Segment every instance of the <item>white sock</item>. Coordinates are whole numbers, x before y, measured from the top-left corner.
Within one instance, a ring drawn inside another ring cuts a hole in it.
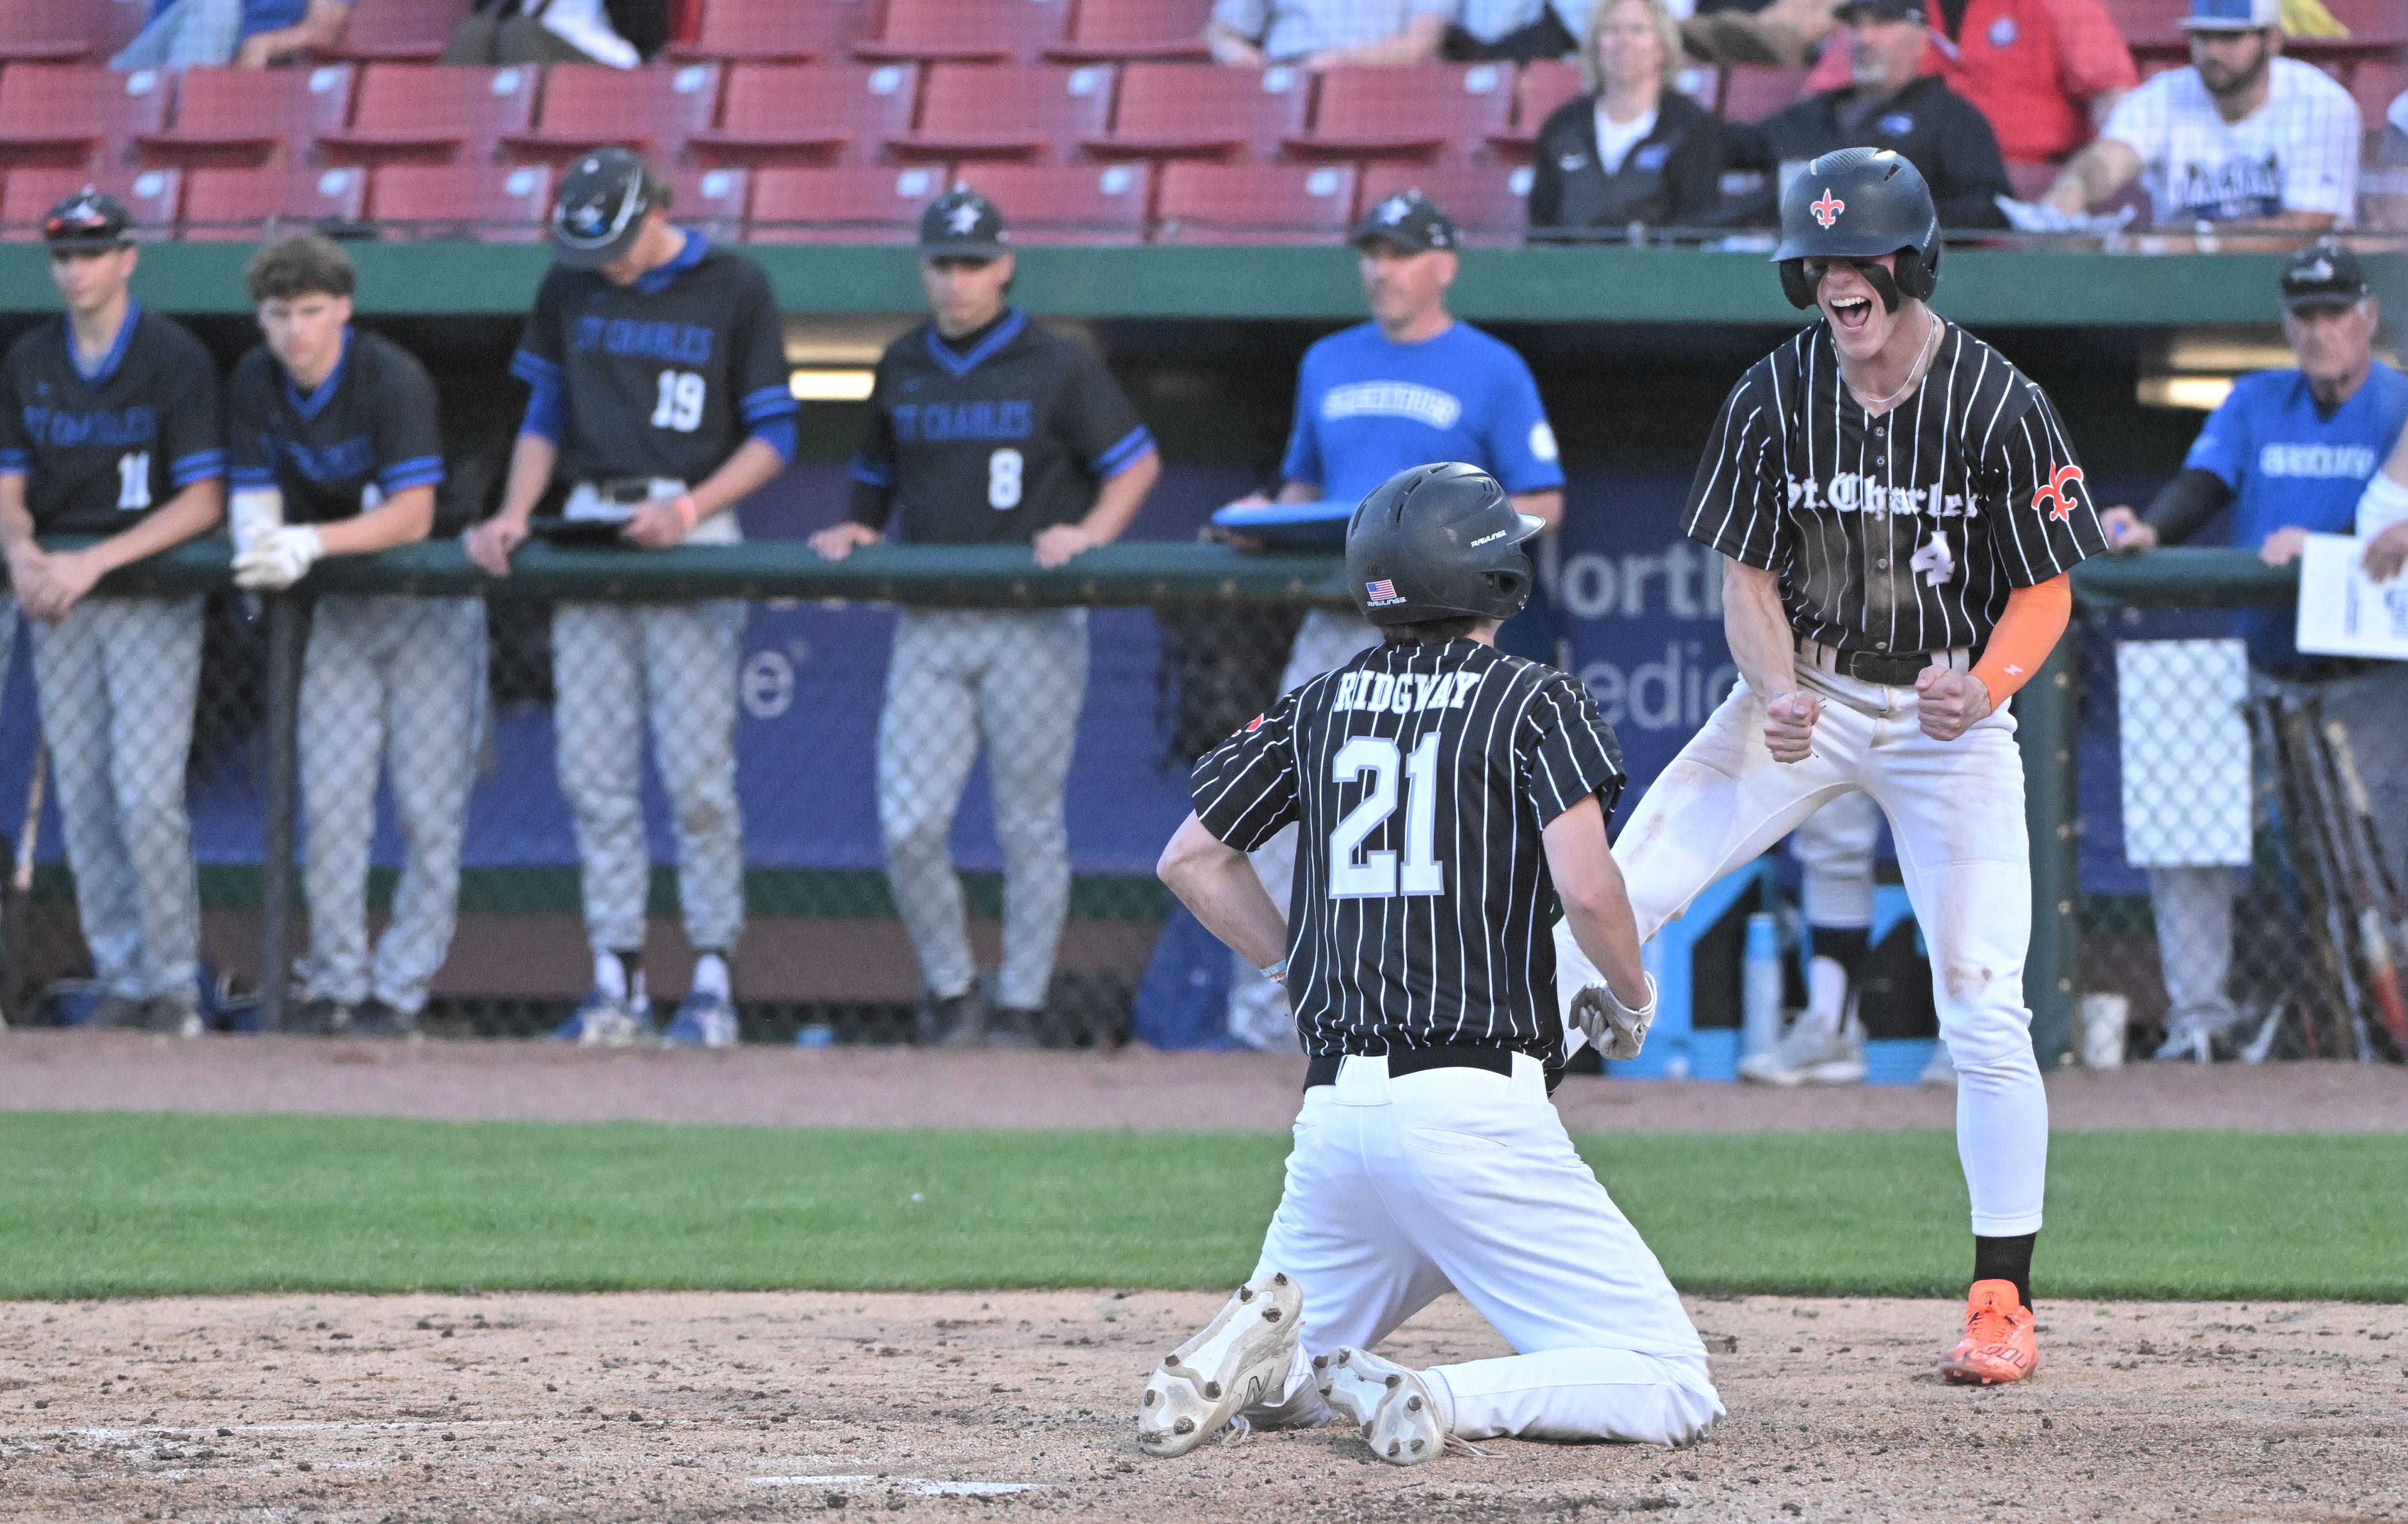
[[[723,999],[729,999],[731,992],[730,972],[724,958],[717,953],[705,953],[699,956],[695,966],[691,983],[691,992],[695,995],[708,994]]]
[[[628,993],[624,967],[615,954],[605,951],[595,954],[595,985],[597,991],[614,999],[626,999]]]
[[[1843,1020],[1848,992],[1848,979],[1843,966],[1829,957],[1816,956],[1811,960],[1807,972],[1809,997],[1808,1005],[1798,1020],[1800,1028],[1837,1032]]]
[[[1431,1396],[1442,1431],[1451,1434],[1455,1426],[1455,1399],[1450,1386],[1440,1371],[1434,1367],[1422,1370],[1420,1373]]]

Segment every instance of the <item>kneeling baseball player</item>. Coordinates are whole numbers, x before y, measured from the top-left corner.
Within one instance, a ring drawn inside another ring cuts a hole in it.
[[[1572,1018],[1610,1056],[1636,1054],[1656,1001],[1604,827],[1624,782],[1617,741],[1578,681],[1494,649],[1493,634],[1529,597],[1534,573],[1522,545],[1543,526],[1514,510],[1498,481],[1469,466],[1446,463],[1401,471],[1362,500],[1347,532],[1347,579],[1383,643],[1297,688],[1198,764],[1191,814],[1162,855],[1160,875],[1214,934],[1290,990],[1310,1071],[1283,1188],[1254,1276],[1203,1330],[1162,1360],[1139,1405],[1139,1443],[1152,1455],[1182,1455],[1242,1415],[1253,1427],[1311,1427],[1342,1415],[1387,1462],[1418,1465],[1457,1442],[1495,1436],[1685,1445],[1723,1413],[1699,1340],[1656,1259],[1573,1148],[1547,1096],[1566,1039],[1551,993],[1557,957],[1544,924],[1558,893],[1586,962],[1607,971]],[[1369,1352],[1388,1332],[1449,1288],[1461,1292],[1518,1353],[1415,1371]],[[1291,822],[1300,826],[1290,915],[1284,922],[1245,855]]]
[[[2049,398],[1995,351],[1929,310],[1941,249],[1932,198],[1915,167],[1890,151],[1850,149],[1814,159],[1784,195],[1781,281],[1794,304],[1820,309],[1820,320],[1752,367],[1730,394],[1694,482],[1684,529],[1723,554],[1727,637],[1743,679],[1643,797],[1615,849],[1642,939],[1651,937],[1713,882],[1760,855],[1827,802],[1861,789],[1890,819],[1904,884],[1930,950],[1941,1030],[1957,1076],[1957,1133],[1976,1244],[1963,1337],[1940,1370],[1962,1384],[2014,1382],[2038,1370],[2029,1270],[2042,1207],[2048,1114],[2022,990],[2033,904],[2022,770],[2006,701],[2045,662],[2070,619],[2071,567],[2104,549],[2102,529],[2064,428]],[[1555,931],[1570,1000],[1595,997],[1577,923]]]

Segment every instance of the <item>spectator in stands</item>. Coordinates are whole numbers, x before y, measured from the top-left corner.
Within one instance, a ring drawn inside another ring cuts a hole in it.
[[[660,52],[671,31],[668,0],[483,0],[455,31],[440,62],[459,65],[502,65],[573,62],[631,70]]]
[[[1727,124],[1722,133],[1730,165],[1776,172],[1753,221],[1770,222],[1775,215],[1781,177],[1825,152],[1859,146],[1895,151],[1914,164],[1930,187],[1943,228],[2000,228],[2007,224],[1995,198],[2012,194],[1996,138],[1983,114],[1939,78],[1918,73],[1928,35],[1923,0],[1849,0],[1839,8],[1854,83],[1801,100],[1756,125]]]
[[[1538,132],[1528,207],[1532,236],[1579,237],[1584,229],[1621,230],[1630,223],[1684,227],[1704,223],[1719,207],[1720,139],[1714,117],[1672,86],[1681,64],[1678,26],[1660,0],[1598,0],[1587,19],[1581,67],[1587,93],[1555,109]]]
[[[154,0],[151,17],[141,31],[110,62],[119,69],[224,65],[264,67],[285,61],[309,50],[333,46],[340,40],[350,22],[350,0]]]
[[[1671,6],[1674,16],[1682,18],[1682,36],[1687,53],[1712,65],[1794,67],[1806,65],[1836,28],[1830,0],[1698,0],[1694,14],[1686,14],[1686,3]],[[1843,50],[1824,54],[1836,60],[1844,57]]]
[[[2351,224],[2357,191],[2361,125],[2358,108],[2347,91],[2319,70],[2281,55],[2280,0],[2194,0],[2186,20],[2192,66],[2157,75],[2120,99],[2099,137],[2072,160],[2046,195],[2050,208],[2078,217],[2138,178],[2149,193],[2158,227],[2203,223],[2318,230]]]
[[[2120,504],[2101,516],[2111,548],[2130,553],[2187,539],[2229,506],[2232,541],[2274,567],[2297,561],[2309,533],[2351,534],[2357,525],[2359,498],[2408,424],[2408,379],[2372,356],[2381,313],[2358,260],[2344,247],[2326,239],[2299,253],[2281,276],[2285,333],[2299,365],[2243,377],[2200,431],[2177,476],[2141,516]],[[2301,654],[2293,642],[2294,621],[2289,610],[2261,610],[2243,617],[2254,690],[2321,700],[2324,715],[2344,721],[2373,799],[2375,817],[2395,833],[2389,850],[2399,854],[2398,823],[2408,822],[2408,663],[2363,663]],[[2225,867],[2172,867],[2149,870],[2169,1003],[2169,1036],[2157,1057],[2203,1059],[2221,1047],[2239,1017],[2228,989],[2235,876]]]
[[[1216,0],[1206,25],[1204,40],[1214,60],[1226,65],[1259,67],[1273,63],[1299,65],[1315,70],[1349,66],[1412,65],[1434,61],[1460,0]]]
[[[1465,61],[1525,61],[1561,58],[1580,51],[1581,0],[1463,0],[1445,36],[1441,52],[1448,59]]]
[[[1939,0],[1938,22],[1920,62],[1920,72],[1937,75],[1984,113],[2009,165],[2058,163],[2088,142],[2117,101],[2139,81],[2129,50],[2101,0]],[[1843,49],[1828,51],[1808,78],[1809,90],[1836,88],[1849,81],[1849,60]]]

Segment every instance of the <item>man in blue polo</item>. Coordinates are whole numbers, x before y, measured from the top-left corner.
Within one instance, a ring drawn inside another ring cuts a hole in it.
[[[2408,379],[2372,356],[2381,312],[2358,259],[2337,242],[2323,239],[2297,254],[2283,273],[2284,330],[2299,366],[2243,376],[2198,437],[2180,473],[2141,516],[2119,505],[2101,517],[2112,547],[2139,552],[2189,539],[2229,505],[2233,509],[2232,541],[2274,567],[2297,561],[2309,533],[2352,534],[2360,496],[2408,424]],[[2243,623],[2254,686],[2320,698],[2325,714],[2346,724],[2380,822],[2408,821],[2408,664],[2350,661],[2303,654],[2293,644],[2294,617],[2287,608],[2249,611]],[[2152,868],[2152,892],[2170,1003],[2168,1041],[2157,1057],[2206,1058],[2238,1018],[2228,989],[2234,876],[2228,868]]]
[[[1307,352],[1299,368],[1294,423],[1282,469],[1281,504],[1326,503],[1340,533],[1356,502],[1398,472],[1428,462],[1467,462],[1498,479],[1517,510],[1555,525],[1562,519],[1564,481],[1555,438],[1528,367],[1512,348],[1449,314],[1445,295],[1458,270],[1458,233],[1443,209],[1415,191],[1375,203],[1351,233],[1372,319],[1320,339]],[[1342,664],[1381,639],[1356,611],[1315,609],[1307,614],[1281,682],[1283,692]],[[1231,1031],[1242,1041],[1292,1047],[1295,1039],[1281,992],[1250,967],[1240,967],[1231,992]],[[1552,662],[1555,638],[1541,596],[1499,633],[1498,647],[1526,657]],[[1274,900],[1284,908],[1293,873],[1294,832],[1288,829],[1253,855]]]

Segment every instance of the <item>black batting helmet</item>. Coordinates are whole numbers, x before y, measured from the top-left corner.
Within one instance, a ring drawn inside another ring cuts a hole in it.
[[[1521,545],[1544,528],[1543,521],[1515,512],[1503,488],[1493,477],[1467,464],[1441,463],[1415,467],[1396,474],[1360,501],[1350,522],[1346,542],[1347,573],[1355,602],[1371,624],[1383,626],[1468,616],[1503,621],[1522,610],[1534,583],[1533,567]]]
[[[1896,252],[1896,292],[1927,300],[1935,289],[1942,245],[1935,206],[1925,178],[1910,161],[1889,149],[1852,148],[1820,155],[1794,177],[1781,198],[1781,242],[1771,258],[1780,266],[1784,294],[1799,309],[1814,306],[1814,289],[1802,271],[1803,260],[1872,259]],[[1891,291],[1876,280],[1889,310],[1898,306]]]
[[[63,252],[100,253],[131,246],[130,217],[124,206],[116,198],[88,185],[58,201],[47,213],[43,224],[44,237],[50,250]]]
[[[634,151],[616,145],[595,149],[574,162],[555,193],[551,226],[555,263],[570,269],[595,270],[625,255],[641,235],[645,211],[669,204],[668,188]]]

